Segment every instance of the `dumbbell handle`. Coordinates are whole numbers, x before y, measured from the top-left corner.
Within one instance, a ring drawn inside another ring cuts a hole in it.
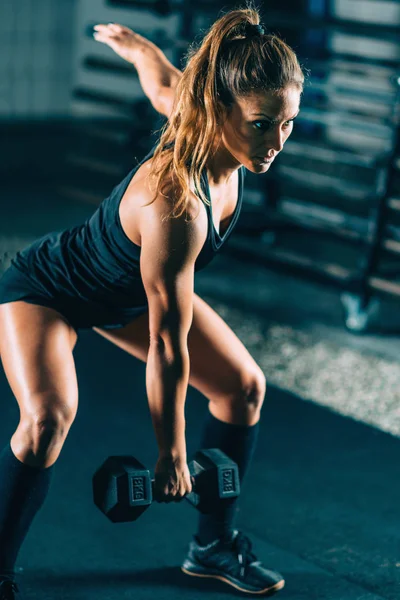
[[[155,479],[151,479],[152,494],[154,498],[155,484]],[[194,493],[195,489],[195,482],[196,481],[192,482],[192,490]],[[192,477],[191,478],[192,480]]]
[[[239,496],[240,492],[240,487],[237,467],[233,462],[222,469],[218,481],[214,480],[214,487],[207,481],[203,478],[204,470],[202,466],[194,459],[188,465],[189,470],[193,484],[192,491],[184,496],[186,500],[201,512],[212,512],[215,502],[222,500],[235,498]],[[221,452],[217,450],[207,450],[202,453],[208,453],[211,455],[216,454],[221,455]],[[154,490],[155,480],[151,479],[151,484],[153,496],[154,496]]]
[[[192,492],[190,493],[196,493],[196,481],[198,477],[199,473],[196,470],[194,461],[191,461],[188,465],[189,470],[192,483]],[[153,496],[154,498],[155,480],[156,479],[151,479],[151,484]],[[186,499],[188,494],[186,494],[185,497]]]

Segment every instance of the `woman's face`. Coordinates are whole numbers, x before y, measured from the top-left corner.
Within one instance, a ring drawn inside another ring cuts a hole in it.
[[[276,92],[256,92],[243,98],[238,98],[230,110],[224,123],[222,137],[222,143],[235,160],[253,173],[263,173],[267,171],[277,155],[282,149],[293,128],[293,120],[299,112],[300,98],[301,91],[294,87],[289,87]]]

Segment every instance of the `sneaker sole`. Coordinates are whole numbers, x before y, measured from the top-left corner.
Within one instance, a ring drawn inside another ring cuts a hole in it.
[[[188,570],[183,566],[181,566],[181,571],[186,574],[192,576],[206,578],[210,578],[217,579],[230,585],[240,591],[248,594],[257,595],[261,595],[270,596],[276,593],[281,590],[285,586],[285,582],[283,579],[274,585],[265,589],[256,591],[247,589],[240,586],[237,580],[218,574],[217,572],[213,573],[199,572],[199,567],[193,564],[186,561],[186,565],[194,569],[193,571]],[[197,572],[194,571],[196,568]]]

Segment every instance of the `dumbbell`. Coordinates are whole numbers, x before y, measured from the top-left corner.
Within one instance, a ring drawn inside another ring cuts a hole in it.
[[[148,509],[153,500],[154,483],[148,469],[132,456],[109,456],[94,474],[92,482],[94,503],[107,518],[115,523],[135,521]],[[240,493],[239,473],[236,463],[218,449],[205,449],[197,452],[192,460],[188,465],[189,471],[194,480],[192,492],[184,496],[187,501],[203,514],[211,513],[215,508],[215,504],[219,501],[238,497]]]

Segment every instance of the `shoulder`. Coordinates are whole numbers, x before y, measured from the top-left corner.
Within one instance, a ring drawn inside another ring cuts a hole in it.
[[[172,251],[174,247],[181,252],[199,253],[207,235],[208,223],[207,214],[203,204],[191,189],[186,211],[180,217],[172,218],[168,216],[173,208],[174,196],[173,186],[165,185],[170,191],[166,196],[160,195],[155,196],[151,188],[148,176],[151,168],[151,158],[140,167],[140,168],[129,188],[128,194],[137,207],[135,213],[142,243],[151,242],[154,246],[159,245]]]

